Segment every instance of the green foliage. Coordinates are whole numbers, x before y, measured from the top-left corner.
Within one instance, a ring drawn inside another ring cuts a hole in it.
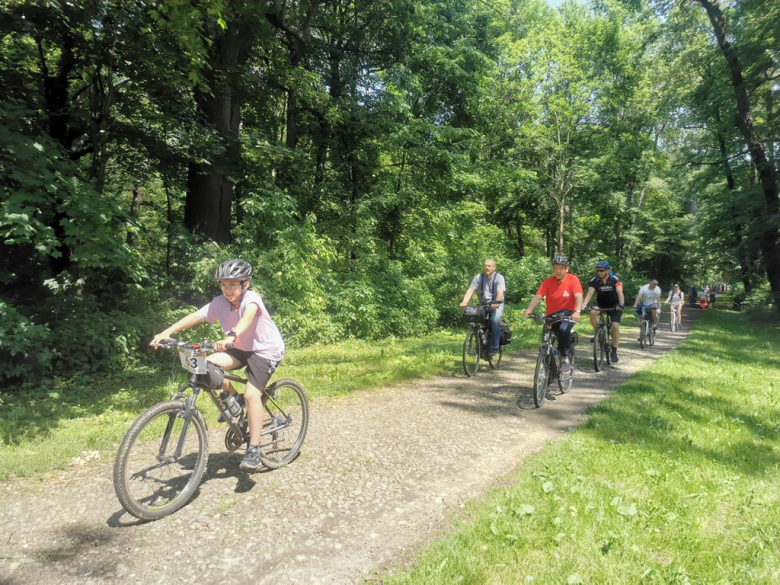
[[[675,9],[657,19],[643,2],[568,3],[554,11],[542,1],[492,4],[458,0],[321,3],[290,2],[279,6],[211,0],[194,4],[7,3],[0,8],[0,171],[3,177],[0,195],[0,300],[8,306],[4,332],[25,323],[34,342],[15,342],[13,357],[1,346],[0,380],[30,382],[42,372],[91,371],[132,361],[152,333],[168,324],[180,309],[204,305],[218,291],[210,277],[220,260],[243,256],[255,266],[254,287],[262,293],[290,347],[345,339],[414,336],[437,325],[459,323],[458,301],[485,258],[494,258],[508,282],[507,300],[525,304],[548,273],[547,259],[556,251],[566,253],[584,281],[594,260],[608,258],[625,282],[628,296],[651,275],[665,283],[684,279],[761,281],[764,259],[756,242],[765,225],[760,190],[736,140],[726,64],[715,58],[702,13]],[[760,3],[737,2],[728,8],[759,104],[754,123],[769,143],[777,134],[777,116],[771,116],[774,28],[757,18]],[[734,188],[723,190],[723,167],[713,160],[731,160]],[[219,218],[202,211],[211,202]]]

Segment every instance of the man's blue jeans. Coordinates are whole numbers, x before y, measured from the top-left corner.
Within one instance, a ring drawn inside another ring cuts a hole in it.
[[[502,302],[498,308],[487,312],[487,315],[490,319],[492,323],[491,327],[490,346],[490,351],[498,352],[500,341],[500,324],[504,309],[504,305]]]

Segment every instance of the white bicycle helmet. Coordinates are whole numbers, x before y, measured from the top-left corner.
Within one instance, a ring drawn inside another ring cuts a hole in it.
[[[233,279],[248,280],[252,275],[252,268],[250,264],[241,259],[232,259],[224,262],[219,266],[215,273],[215,280],[219,281],[224,280]]]

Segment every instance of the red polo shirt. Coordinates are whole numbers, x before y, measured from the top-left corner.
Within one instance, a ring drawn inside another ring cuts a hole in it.
[[[560,283],[554,276],[544,279],[536,294],[546,297],[546,314],[549,315],[562,310],[569,310],[574,311],[576,307],[575,293],[583,293],[579,278],[568,272]]]

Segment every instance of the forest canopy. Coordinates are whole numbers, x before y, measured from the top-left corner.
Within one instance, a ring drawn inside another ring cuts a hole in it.
[[[772,0],[571,0],[554,10],[542,0],[278,0],[268,1],[6,0],[0,6],[0,383],[14,385],[51,373],[104,369],[132,359],[155,331],[219,293],[212,273],[225,258],[244,257],[256,268],[252,283],[263,295],[290,346],[357,338],[417,335],[459,320],[458,300],[485,258],[494,257],[507,280],[509,302],[526,302],[549,270],[549,256],[564,252],[583,279],[597,260],[608,259],[631,290],[651,275],[663,284],[733,283],[742,302],[780,308],[780,241],[778,237],[778,161],[780,157],[780,3]]]

